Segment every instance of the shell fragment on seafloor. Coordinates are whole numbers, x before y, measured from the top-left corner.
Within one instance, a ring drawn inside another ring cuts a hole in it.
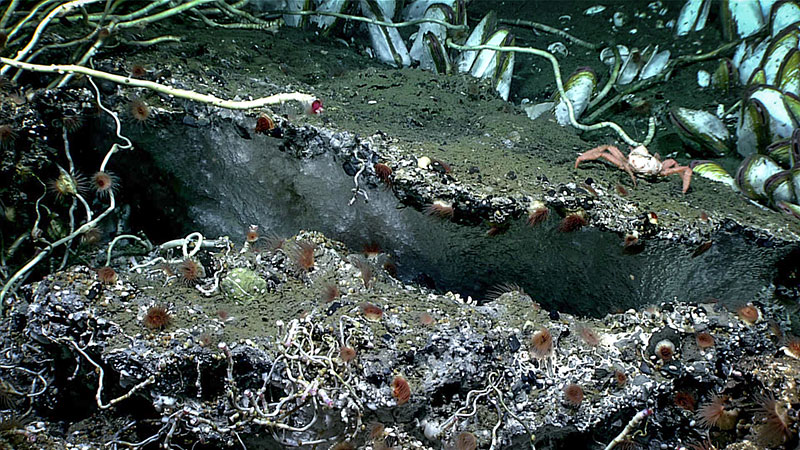
[[[680,12],[677,21],[675,29],[677,36],[683,36],[688,34],[693,31],[699,31],[703,29],[709,14],[711,4],[711,0],[687,0]]]
[[[694,110],[680,107],[670,111],[669,118],[675,126],[681,139],[687,144],[696,149],[701,150],[709,150],[717,156],[727,153],[731,145],[731,135],[721,120],[715,115],[705,111],[699,110]]]
[[[411,62],[407,48],[397,29],[393,27],[386,27],[373,24],[367,25],[373,49],[378,59],[395,67],[402,67],[409,66]],[[361,10],[365,17],[391,23],[391,19],[384,16],[384,10],[389,6],[382,6],[384,2],[377,2],[377,0],[361,0]],[[393,4],[395,2],[385,2]]]
[[[589,68],[581,68],[576,71],[567,81],[564,86],[565,95],[572,105],[575,118],[578,119],[588,106],[591,97],[597,85],[597,78],[593,71]],[[563,126],[570,124],[569,114],[566,103],[561,98],[556,98],[555,115],[559,124]]]

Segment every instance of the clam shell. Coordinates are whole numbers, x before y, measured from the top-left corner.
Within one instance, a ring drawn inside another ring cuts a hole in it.
[[[613,68],[615,60],[614,51],[609,47],[605,47],[600,53],[600,60],[606,65]],[[623,60],[628,56],[630,52],[627,46],[621,45],[617,45],[617,49],[620,55]]]
[[[762,200],[766,199],[766,194],[764,187],[766,180],[773,175],[781,171],[780,166],[774,161],[765,155],[761,154],[752,154],[745,159],[741,164],[737,172],[736,178],[736,182],[743,193],[751,199]]]
[[[314,9],[317,11],[328,12],[343,13],[345,8],[349,5],[350,0],[326,0]],[[310,16],[308,20],[318,28],[326,30],[330,28],[341,19],[331,16],[321,16]]]
[[[768,130],[769,142],[783,138],[789,137],[796,125],[792,112],[790,111],[793,106],[784,101],[784,97],[792,94],[784,94],[780,91],[774,88],[767,86],[761,86],[751,92],[749,99],[759,100],[764,106],[769,115]],[[789,98],[788,102],[792,102],[794,100]],[[800,113],[800,108],[797,112]]]
[[[770,32],[772,36],[776,36],[796,22],[800,20],[800,5],[795,1],[786,1],[784,2],[775,3],[772,8],[770,16]]]
[[[765,39],[761,41],[758,45],[753,48],[745,46],[740,60],[738,59],[739,55],[735,55],[734,64],[739,73],[739,80],[741,84],[747,84],[752,75],[753,72],[758,69],[769,45],[770,41]],[[737,66],[736,61],[740,61]]]
[[[467,39],[464,45],[471,46],[477,46],[488,40],[491,30],[495,29],[497,21],[495,10],[490,10],[475,27]],[[458,71],[464,73],[470,71],[478,55],[479,51],[462,51],[458,59],[457,64]]]
[[[617,78],[617,84],[623,85],[628,84],[635,80],[643,64],[643,59],[642,54],[637,50],[635,49],[630,51],[627,57],[623,57],[623,62]]]
[[[497,61],[497,51],[485,49],[479,52],[470,70],[470,74],[477,78],[483,78],[491,76],[494,74]],[[484,43],[488,45],[500,46],[510,32],[507,30],[498,30]]]
[[[790,139],[785,139],[771,143],[765,150],[765,154],[775,161],[781,166],[785,168],[788,167],[792,167],[794,162],[794,157],[792,153],[792,144]]]
[[[791,93],[795,95],[800,95],[800,49],[792,49],[786,56],[783,61],[777,75],[777,84],[780,90],[786,93]]]
[[[397,28],[368,24],[367,26],[372,46],[379,60],[395,67],[401,67],[410,66],[411,60],[407,48]],[[361,0],[361,6],[362,12],[366,17],[388,22],[392,20],[384,15],[384,10],[390,6],[393,8],[394,1],[379,4],[374,0]]]
[[[683,36],[688,34],[692,31],[699,31],[704,28],[709,12],[711,4],[711,0],[687,0],[679,14],[675,28],[677,36]]]
[[[773,204],[780,202],[791,202],[795,201],[795,196],[794,187],[792,183],[792,173],[788,170],[784,170],[770,176],[764,183],[764,187],[765,193],[769,201]]]
[[[497,92],[503,100],[508,100],[513,73],[515,58],[515,52],[500,52],[497,57],[498,63],[497,61],[495,72],[493,79],[493,83]],[[515,41],[514,36],[509,33],[503,43],[504,46],[513,46]]]
[[[790,171],[792,176],[793,190],[794,188],[795,198],[792,202],[795,203],[800,203],[800,198],[798,198],[798,193],[800,193],[800,166],[794,166]]]
[[[793,216],[798,219],[800,219],[800,206],[794,203],[786,202],[776,202],[776,206],[783,211]]]
[[[730,60],[726,59],[723,59],[711,77],[711,82],[714,87],[719,90],[728,91],[735,82],[736,78],[735,68]]]
[[[706,111],[689,109],[680,107],[671,111],[669,116],[680,136],[687,144],[699,150],[711,150],[714,154],[718,155],[726,153],[729,148],[731,140],[731,136],[724,124],[717,116]]]
[[[642,69],[640,75],[640,79],[644,80],[659,75],[665,69],[670,59],[671,54],[669,50],[665,50],[660,52],[658,50],[658,45],[656,45],[652,51],[651,55],[647,62]]]
[[[442,25],[435,23],[425,22],[420,25],[415,38],[409,51],[409,55],[413,61],[420,61],[423,69],[429,70],[433,70],[430,58],[425,62],[425,66],[422,66],[423,50],[426,45],[424,41],[427,34],[430,33],[440,42],[444,42],[447,36],[447,29]],[[427,8],[423,17],[429,19],[434,19],[452,23],[454,20],[454,11],[449,6],[441,4],[434,4]]]
[[[566,96],[572,104],[576,120],[584,112],[587,106],[597,84],[597,80],[593,71],[589,68],[580,68],[568,79],[564,86]],[[563,126],[570,124],[568,112],[566,104],[560,99],[556,98],[556,102],[555,113],[558,123]]]
[[[768,129],[769,116],[763,103],[757,99],[747,99],[743,104],[740,113],[740,117],[737,126],[737,151],[740,155],[746,157],[763,149],[769,144]]]
[[[766,84],[766,74],[763,68],[757,68],[752,74],[750,78],[747,83],[748,86],[755,86],[762,85]]]
[[[430,70],[440,74],[449,74],[452,68],[449,56],[445,47],[435,34],[431,31],[427,31],[423,37],[423,41],[424,45],[422,51],[422,56],[420,60],[420,67],[425,70]]]
[[[765,77],[765,84],[773,84],[777,78],[779,70],[782,65],[784,60],[793,49],[797,49],[800,38],[800,30],[795,29],[787,29],[778,36],[773,39],[765,54],[761,67],[764,71]]]
[[[716,162],[704,160],[697,160],[690,163],[690,167],[694,173],[704,178],[729,185],[734,191],[738,191],[739,189],[735,182],[734,178],[723,168]]]
[[[791,118],[792,122],[792,126],[796,128],[800,126],[800,97],[792,93],[785,93],[783,96],[783,102],[786,109]]]
[[[727,40],[733,40],[750,36],[759,31],[764,25],[764,20],[762,16],[760,6],[757,1],[729,0],[722,0],[721,5],[721,13],[723,24],[723,34]]]

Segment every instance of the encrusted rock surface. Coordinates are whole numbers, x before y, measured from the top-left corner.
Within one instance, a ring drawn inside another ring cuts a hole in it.
[[[45,390],[29,399],[38,410],[69,406],[78,422],[60,439],[62,448],[99,448],[100,442],[139,442],[148,438],[183,445],[200,442],[212,447],[237,447],[239,438],[250,448],[271,448],[320,440],[325,446],[347,439],[361,448],[377,448],[379,441],[396,448],[438,448],[462,432],[473,432],[482,448],[554,448],[572,441],[609,442],[640,409],[654,409],[645,431],[636,435],[636,441],[673,448],[702,440],[694,411],[717,395],[727,395],[729,408],[739,410],[735,431],[711,430],[716,441],[773,440],[754,418],[753,404],[772,394],[790,419],[789,442],[796,441],[799,361],[779,349],[788,342],[786,311],[776,304],[752,304],[759,314],[752,325],[720,304],[679,302],[587,320],[543,309],[532,297],[513,286],[499,292],[495,300],[480,307],[452,294],[441,295],[396,281],[387,255],[353,256],[344,246],[317,233],[303,233],[277,245],[262,240],[242,250],[223,239],[216,248],[200,250],[192,259],[205,266],[206,277],[186,281],[174,267],[184,260],[176,249],[139,258],[139,269],[126,271],[126,258],[115,258],[118,280],[104,285],[92,270],[79,266],[49,277],[27,289],[29,302],[17,304],[3,325],[3,364],[23,367],[4,380],[20,389]],[[270,286],[244,300],[213,289],[224,274],[246,269]],[[162,328],[148,328],[144,319],[153,306],[165,307],[172,319]],[[56,423],[41,423],[24,434],[43,443],[58,436]],[[532,351],[532,336],[545,327],[552,335],[552,353]],[[408,381],[411,393],[406,403],[392,392],[396,376]],[[575,383],[583,389],[583,400],[575,406],[565,399],[565,386]],[[667,360],[656,355],[656,343],[666,340],[675,346]],[[697,333],[711,334],[714,345],[703,350],[698,346]],[[314,250],[311,265],[297,256],[303,245]],[[353,348],[355,359],[344,362],[341,347]],[[373,421],[385,424],[385,430],[370,438]],[[98,392],[99,367],[103,367],[103,390]],[[129,427],[120,426],[119,416],[133,419]],[[339,295],[325,294],[334,285]],[[368,305],[380,307],[378,315]]]

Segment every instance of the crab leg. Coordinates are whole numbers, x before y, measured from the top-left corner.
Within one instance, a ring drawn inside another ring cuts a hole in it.
[[[689,188],[693,172],[691,168],[687,166],[681,166],[673,159],[668,159],[662,162],[662,169],[659,175],[666,176],[677,173],[680,173],[683,181],[682,191],[685,195]]]
[[[634,186],[636,186],[636,180],[632,169],[625,156],[617,147],[610,145],[601,145],[582,154],[576,159],[575,168],[577,168],[580,162],[591,160],[595,160],[601,158],[605,159],[619,168],[627,172],[631,176]]]

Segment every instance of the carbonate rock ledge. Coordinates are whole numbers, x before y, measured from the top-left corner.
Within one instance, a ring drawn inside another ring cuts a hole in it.
[[[201,251],[193,260],[202,265],[205,276],[187,280],[175,254],[174,263],[128,271],[126,258],[116,258],[117,279],[103,283],[95,272],[80,266],[51,276],[26,288],[29,303],[16,305],[3,325],[3,364],[22,367],[4,382],[26,387],[38,374],[47,382],[42,393],[29,399],[44,418],[69,404],[77,422],[62,435],[56,419],[45,419],[23,432],[26,438],[58,448],[101,448],[103,444],[152,440],[188,446],[197,441],[210,448],[236,448],[241,440],[250,448],[279,448],[287,444],[319,449],[346,441],[360,448],[440,448],[452,444],[461,433],[473,433],[480,448],[549,448],[569,442],[609,442],[640,409],[653,408],[646,431],[635,436],[637,442],[674,448],[702,440],[695,411],[718,395],[727,396],[726,410],[736,412],[736,427],[711,431],[715,440],[752,441],[761,446],[784,443],[754,418],[753,404],[772,396],[790,419],[785,440],[797,441],[798,355],[779,350],[791,339],[782,333],[791,326],[782,306],[754,302],[738,312],[717,305],[680,301],[588,320],[548,311],[522,290],[512,286],[481,307],[451,293],[442,295],[395,280],[388,255],[350,254],[345,246],[318,233],[302,233],[276,246],[260,241],[241,250],[223,239],[220,248]],[[170,319],[157,327],[150,321],[154,305],[166,311]],[[404,398],[398,377],[411,388]],[[102,367],[103,391],[96,390]],[[305,248],[311,249],[304,260],[297,255]]]

